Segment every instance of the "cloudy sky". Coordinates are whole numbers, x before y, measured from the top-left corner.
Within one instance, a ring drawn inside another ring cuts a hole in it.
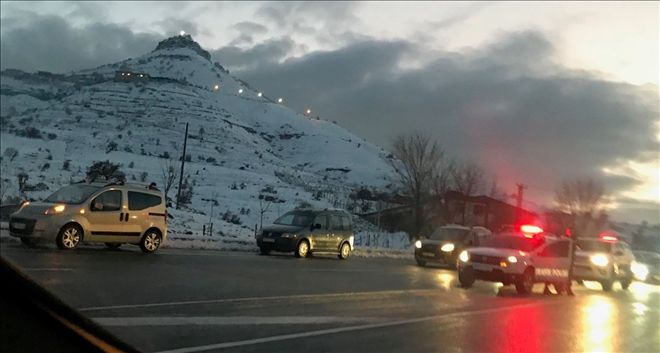
[[[562,180],[586,176],[602,178],[613,199],[612,217],[619,220],[660,222],[659,11],[658,2],[630,3],[562,3],[372,2],[199,2],[189,3],[167,2],[0,2],[1,68],[68,72],[137,56],[153,49],[160,39],[186,31],[235,75],[272,96],[281,96],[297,111],[309,107],[324,119],[332,120],[375,143],[387,147],[396,133],[422,131],[436,138],[452,156],[482,164],[505,191],[514,192],[516,181],[528,184],[527,198],[550,205],[553,191]]]

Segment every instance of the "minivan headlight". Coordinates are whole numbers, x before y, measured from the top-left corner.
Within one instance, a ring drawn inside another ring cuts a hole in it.
[[[52,207],[45,210],[44,213],[44,214],[48,215],[49,214],[54,214],[63,212],[66,208],[66,206],[64,205],[56,205]]]
[[[468,262],[469,260],[469,253],[465,250],[461,252],[459,256],[459,260],[463,262]]]
[[[280,236],[283,238],[295,238],[296,236],[296,234],[286,233],[284,233]]]
[[[602,254],[595,254],[590,257],[590,261],[595,265],[600,267],[604,267],[608,265],[609,261],[606,255]]]
[[[419,240],[418,239],[415,243],[415,247],[419,249],[422,247],[422,242]]]

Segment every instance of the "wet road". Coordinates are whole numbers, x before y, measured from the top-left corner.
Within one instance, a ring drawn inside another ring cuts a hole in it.
[[[144,351],[196,352],[201,351],[237,352],[651,352],[660,350],[658,335],[660,287],[635,282],[627,292],[616,285],[613,292],[603,293],[596,283],[577,288],[575,297],[541,295],[541,287],[535,287],[535,295],[519,297],[513,288],[482,282],[467,290],[459,288],[455,272],[440,268],[419,268],[413,261],[357,258],[341,261],[333,257],[300,259],[289,256],[259,256],[255,254],[189,250],[164,250],[152,255],[144,255],[132,246],[118,251],[86,247],[67,253],[53,248],[26,249],[15,243],[3,243],[1,254],[58,296],[129,343]]]

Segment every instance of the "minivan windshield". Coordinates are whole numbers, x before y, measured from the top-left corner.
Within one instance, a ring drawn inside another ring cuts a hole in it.
[[[292,226],[298,226],[302,227],[310,225],[312,221],[313,217],[313,213],[309,212],[296,211],[292,211],[285,214],[274,221],[274,224]]]
[[[43,201],[51,203],[76,204],[80,204],[85,201],[88,197],[101,188],[98,186],[90,185],[84,184],[86,185],[73,185],[65,186],[49,196]]]
[[[576,245],[578,249],[583,251],[590,252],[610,252],[611,248],[611,243],[603,242],[595,240],[578,240]]]
[[[433,232],[429,238],[430,240],[445,241],[461,241],[465,238],[466,234],[470,231],[466,229],[441,227],[437,229]]]

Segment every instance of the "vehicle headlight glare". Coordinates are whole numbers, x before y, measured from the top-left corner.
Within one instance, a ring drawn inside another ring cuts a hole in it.
[[[513,256],[508,256],[507,260],[508,260],[509,263],[517,263],[518,261],[517,257]]]
[[[469,260],[469,253],[466,251],[462,251],[459,256],[459,260],[463,262],[468,262]]]
[[[595,254],[590,257],[590,261],[595,265],[601,267],[607,266],[609,262],[608,257],[603,254]]]
[[[66,208],[66,206],[64,205],[56,205],[44,211],[44,214],[48,214],[59,213],[63,212]]]
[[[631,265],[631,271],[636,279],[640,281],[645,281],[647,278],[649,271],[647,266],[641,263],[634,261]]]
[[[441,248],[442,251],[447,252],[452,252],[455,248],[454,244],[450,243],[446,243],[448,244],[444,244]]]
[[[422,247],[422,242],[419,240],[418,239],[415,243],[415,247],[419,249]]]

